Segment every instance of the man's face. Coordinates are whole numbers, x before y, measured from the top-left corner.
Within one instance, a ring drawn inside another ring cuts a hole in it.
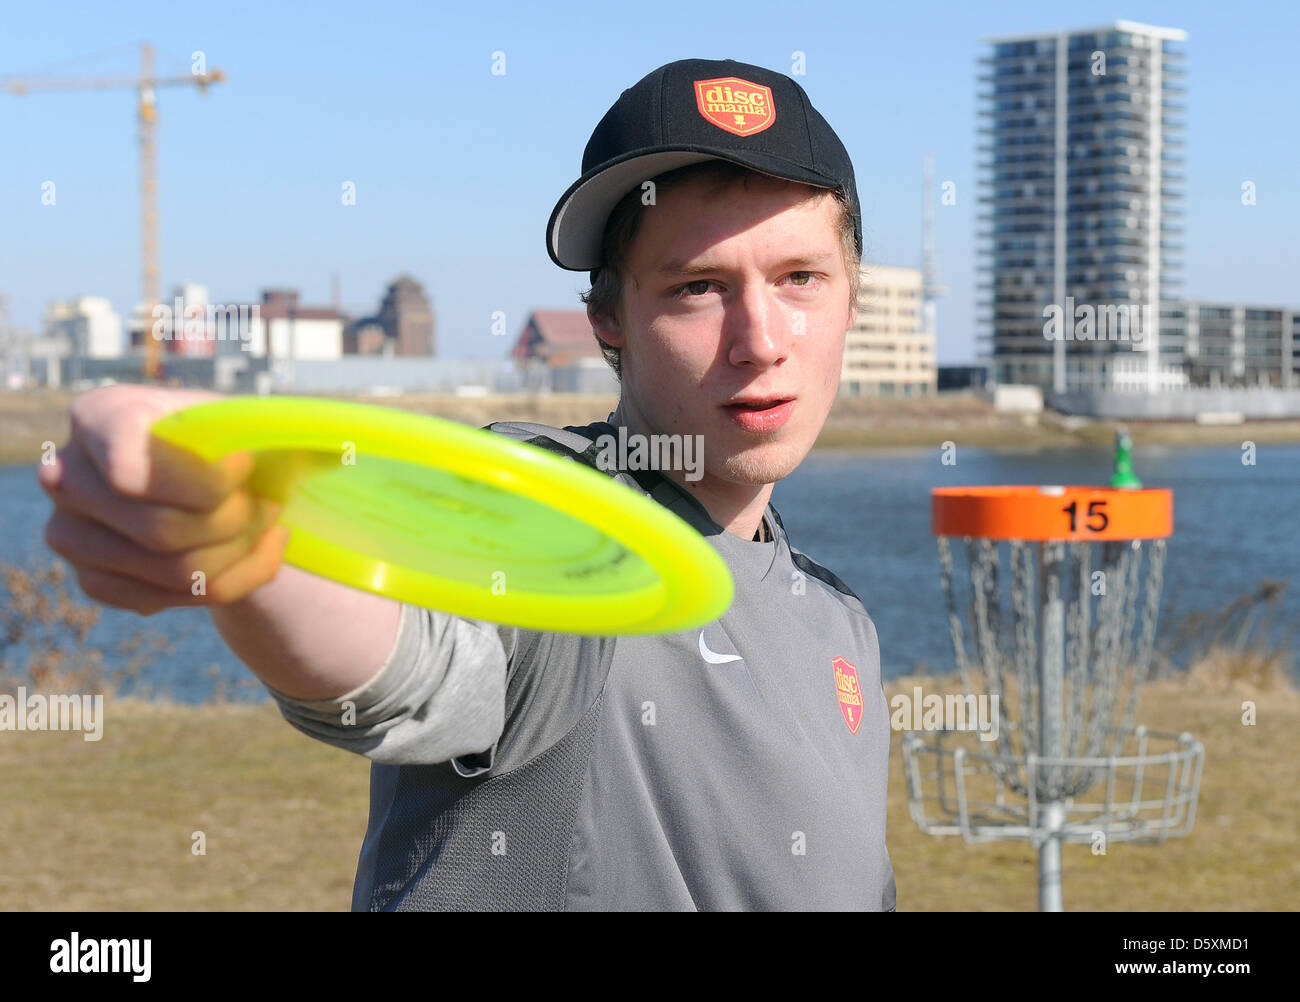
[[[602,337],[622,351],[622,410],[627,421],[648,434],[703,434],[705,477],[747,485],[771,484],[790,474],[805,457],[823,426],[839,384],[845,333],[855,316],[837,223],[839,209],[832,195],[757,176],[724,188],[700,180],[662,192],[654,206],[646,207],[625,267],[620,321],[597,324]]]

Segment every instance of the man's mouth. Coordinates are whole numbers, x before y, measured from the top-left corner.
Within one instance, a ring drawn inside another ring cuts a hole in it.
[[[764,396],[762,397],[742,397],[723,405],[723,409],[734,422],[744,431],[752,433],[770,433],[779,429],[788,421],[795,404],[795,398],[784,396]]]

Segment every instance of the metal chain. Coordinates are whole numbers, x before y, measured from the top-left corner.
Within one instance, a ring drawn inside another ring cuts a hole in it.
[[[1060,581],[1064,606],[1064,673],[1062,697],[1062,755],[1072,758],[1118,755],[1123,738],[1133,724],[1139,687],[1149,672],[1159,611],[1166,547],[1162,539],[1149,543],[1146,576],[1142,581],[1142,541],[1062,543]],[[955,660],[966,694],[997,696],[1004,725],[999,728],[992,770],[1010,790],[1025,796],[1032,780],[1036,797],[1045,800],[1074,797],[1094,786],[1104,769],[1081,767],[1043,769],[1036,778],[1026,775],[1025,754],[1039,749],[1042,723],[1039,718],[1039,603],[1035,544],[1013,539],[1007,548],[1010,587],[1009,621],[1004,624],[999,545],[996,540],[964,537],[970,590],[968,614],[963,622],[952,540],[940,535],[937,539],[941,577]],[[1092,595],[1093,553],[1098,552],[1103,593]],[[973,631],[973,648],[967,644],[966,625]]]
[[[951,548],[947,537],[937,536],[941,574],[941,578],[955,659],[963,686],[970,689],[970,669],[966,653],[963,626],[956,609],[953,584]]]
[[[1125,663],[1125,659],[1133,649],[1132,642],[1140,595],[1138,583],[1142,560],[1142,540],[1133,540],[1128,544],[1126,552],[1127,561],[1124,568],[1126,576],[1121,630],[1116,652],[1114,685],[1107,693],[1107,701],[1103,706],[1103,723],[1113,736],[1110,754],[1118,754],[1123,736],[1116,724],[1120,721],[1120,705],[1125,704],[1124,717],[1130,716],[1138,696],[1134,666],[1132,661]]]
[[[1065,682],[1069,709],[1065,738],[1065,756],[1078,757],[1092,754],[1086,745],[1088,715],[1091,708],[1086,704],[1091,688],[1089,652],[1091,637],[1091,546],[1086,542],[1076,541],[1069,544],[1069,554],[1076,569],[1073,600],[1067,607],[1067,645]],[[1068,787],[1090,786],[1094,780],[1080,771],[1072,770],[1065,782]]]
[[[1145,586],[1146,591],[1141,633],[1135,653],[1133,690],[1122,720],[1118,724],[1118,729],[1122,734],[1132,728],[1140,688],[1148,676],[1158,617],[1160,600],[1163,586],[1163,574],[1166,552],[1166,543],[1164,539],[1152,540],[1149,548],[1148,567]]]
[[[1126,571],[1129,554],[1122,543],[1108,541],[1102,544],[1104,593],[1099,601],[1092,678],[1092,707],[1087,729],[1086,747],[1093,750],[1105,748],[1110,717],[1107,708],[1111,705],[1118,669],[1127,578]]]
[[[1016,540],[1011,543],[1010,556],[1013,572],[1013,603],[1015,615],[1015,663],[1019,705],[1017,721],[1022,726],[1022,747],[1020,754],[1037,749],[1039,741],[1037,706],[1038,694],[1038,660],[1036,578],[1032,546],[1024,541]]]

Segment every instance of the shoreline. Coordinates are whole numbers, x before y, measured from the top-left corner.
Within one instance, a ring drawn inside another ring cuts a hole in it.
[[[948,440],[967,447],[992,449],[1107,448],[1113,444],[1117,422],[1070,418],[1048,411],[1038,415],[997,414],[990,404],[971,392],[960,392],[927,398],[843,399],[836,401],[814,449],[939,448]],[[602,418],[616,406],[614,395],[559,394],[464,396],[452,394],[405,394],[398,396],[351,394],[327,397],[407,410],[481,427],[493,421],[532,421],[557,427],[584,423]],[[66,443],[68,436],[67,412],[74,394],[58,391],[0,393],[0,467],[39,462],[43,442]],[[1233,425],[1199,425],[1191,421],[1131,422],[1126,424],[1136,446],[1156,445],[1187,446],[1239,445],[1246,441],[1271,444],[1300,444],[1300,419],[1249,421]]]

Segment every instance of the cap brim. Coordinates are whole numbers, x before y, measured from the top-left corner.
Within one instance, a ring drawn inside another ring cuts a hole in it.
[[[775,177],[825,188],[834,188],[837,181],[778,157],[755,152],[744,157],[696,146],[682,146],[657,150],[649,153],[635,153],[606,162],[586,173],[565,192],[552,212],[547,231],[547,249],[552,260],[562,268],[576,271],[596,269],[602,265],[601,248],[605,225],[610,213],[621,198],[653,177],[681,167],[709,160],[723,160]]]

